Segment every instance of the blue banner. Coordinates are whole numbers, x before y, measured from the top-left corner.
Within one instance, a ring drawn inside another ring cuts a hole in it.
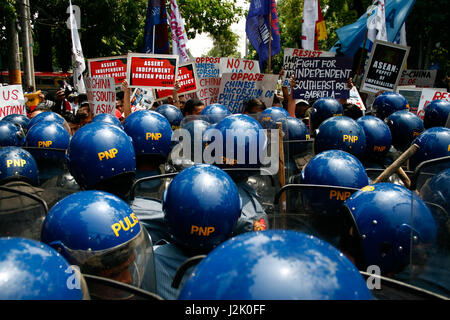
[[[276,0],[252,0],[250,6],[247,17],[246,26],[246,33],[250,42],[258,53],[259,57],[260,69],[263,70],[263,62],[269,59],[269,41],[270,35],[269,14],[271,14],[272,33],[271,48],[271,56],[277,54],[281,51],[280,36],[276,6]]]
[[[356,53],[358,49],[364,45],[364,41],[367,31],[367,15],[365,12],[355,23],[348,25],[336,30],[339,40],[330,50],[332,52],[339,53],[339,52],[347,56],[352,56]],[[388,42],[394,42],[400,30],[415,2],[415,0],[385,0],[386,24],[386,29]],[[366,49],[370,48],[371,43],[367,40],[366,45]]]
[[[148,6],[145,26],[144,39],[143,53],[165,54],[169,54],[169,49],[168,26],[166,4],[165,0],[148,0]],[[155,43],[152,43],[154,39]]]

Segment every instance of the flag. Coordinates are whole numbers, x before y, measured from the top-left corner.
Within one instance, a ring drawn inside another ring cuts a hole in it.
[[[318,40],[322,40],[327,38],[327,34],[325,24],[318,0],[305,0],[304,5],[303,11],[302,28],[302,48],[309,50],[318,50]]]
[[[386,23],[385,8],[385,4],[384,0],[377,0],[373,3],[378,5],[375,6],[367,20],[367,26],[368,32],[367,31],[368,48],[369,53],[376,39],[377,40],[387,41]]]
[[[368,16],[365,12],[355,23],[348,25],[336,30],[339,40],[329,51],[337,53],[339,52],[347,56],[353,56],[359,48],[363,46],[365,37],[368,30],[367,27],[367,22]],[[387,41],[392,43],[395,39],[405,21],[415,2],[415,0],[385,0],[385,9]]]
[[[176,0],[171,0],[170,4],[171,8],[171,20],[172,40],[172,44],[173,54],[179,56],[179,62],[182,63],[190,61],[189,56],[187,49],[187,40],[188,40],[184,25],[184,22],[181,16]]]
[[[280,36],[276,6],[276,0],[252,0],[249,9],[246,22],[246,33],[249,40],[258,53],[259,57],[260,68],[263,69],[262,66],[264,61],[268,60],[269,56],[269,43],[270,37],[269,14],[271,14],[272,31],[271,48],[271,56],[277,54],[281,51]]]
[[[86,68],[85,62],[83,54],[76,21],[75,17],[73,13],[73,8],[70,0],[69,1],[69,7],[70,13],[69,17],[70,21],[70,26],[72,42],[72,54],[73,76],[74,86],[77,90],[78,93],[86,93],[86,89],[82,75]]]
[[[394,41],[394,43],[401,44],[399,45],[407,46],[406,35],[406,23],[404,23],[401,28]]]
[[[322,12],[321,10],[319,1],[317,0],[317,2],[318,20],[316,21],[315,44],[315,49],[318,50],[318,45],[317,41],[319,40],[323,40],[327,39],[327,32],[325,22],[323,18]]]
[[[149,0],[145,25],[144,38],[144,46],[143,51],[144,53],[165,54],[169,54],[168,26],[167,21],[167,15],[166,4],[165,0]]]

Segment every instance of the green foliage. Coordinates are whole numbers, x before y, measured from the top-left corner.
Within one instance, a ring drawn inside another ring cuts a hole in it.
[[[229,29],[228,32],[224,33],[213,38],[213,48],[204,56],[221,57],[229,57],[240,58],[240,53],[237,49],[238,45],[239,37]]]
[[[79,6],[81,10],[81,28],[79,32],[85,58],[126,54],[128,52],[140,52],[142,48],[145,22],[148,0],[104,0],[100,1],[82,0],[72,0],[73,5]],[[408,68],[426,68],[435,63],[439,63],[441,67],[437,77],[450,73],[449,58],[449,16],[447,0],[435,0],[431,2],[424,0],[416,0],[412,10],[406,22],[407,42],[411,48],[408,60]],[[71,69],[71,43],[70,32],[66,27],[68,0],[31,0],[31,9],[36,70],[44,70],[61,69],[65,71]],[[246,18],[247,13],[237,6],[237,0],[177,0],[189,39],[193,39],[197,33],[208,33],[213,39],[214,47],[207,55],[238,57],[237,46],[237,36],[231,30],[231,25]],[[281,70],[284,48],[301,48],[302,21],[304,0],[277,0],[277,5],[282,51],[271,58],[271,68],[275,74]],[[327,28],[328,39],[319,42],[319,49],[328,51],[338,39],[335,31],[339,28],[355,22],[372,2],[371,0],[319,0]],[[0,5],[0,43],[0,54],[3,67],[7,64],[7,32],[8,22],[17,18],[16,13],[16,0],[1,0]],[[258,60],[258,54],[248,42],[248,53],[245,58]],[[170,1],[167,0],[168,17],[170,17]]]

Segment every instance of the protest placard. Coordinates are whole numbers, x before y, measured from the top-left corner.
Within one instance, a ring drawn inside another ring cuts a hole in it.
[[[127,57],[127,77],[129,88],[142,88],[165,89],[173,89],[175,84],[176,78],[178,71],[178,61],[179,57],[176,55],[141,54],[136,53],[129,53]]]
[[[130,105],[131,111],[132,113],[138,110],[142,110],[147,108],[151,108],[152,105],[155,100],[153,93],[153,90],[151,90],[140,88],[135,88],[135,89],[131,95],[130,100]]]
[[[422,94],[422,88],[411,87],[407,86],[398,86],[397,88],[397,92],[403,96],[405,97],[408,102],[409,108],[410,106],[409,111],[415,114],[417,114],[421,96]]]
[[[260,73],[259,61],[241,59],[233,58],[228,58],[224,57],[220,59],[220,76],[226,73],[236,73],[240,72],[249,73]]]
[[[347,99],[347,103],[350,103],[355,105],[359,107],[361,109],[359,110],[365,111],[366,109],[363,100],[362,100],[358,91],[356,87],[353,86],[350,90],[349,93],[349,98]]]
[[[267,107],[271,107],[277,83],[278,75],[269,74],[239,73],[226,73],[222,75],[217,104],[218,103],[225,105],[230,111],[232,113],[242,113],[244,109],[244,102],[254,98],[257,98],[263,101]]]
[[[223,78],[200,78],[199,80],[200,88],[197,92],[197,96],[199,100],[203,101],[206,107],[207,106],[214,103],[217,103],[219,94],[220,86],[222,79]]]
[[[84,79],[86,90],[86,94],[89,102],[90,108],[94,116],[104,113],[111,114],[115,115],[116,103],[115,82],[114,78],[110,77],[86,77],[85,75]]]
[[[177,78],[180,88],[178,91],[178,95],[191,93],[196,91],[199,89],[198,80],[195,63],[193,62],[188,62],[182,64],[178,66],[178,78]],[[155,100],[160,100],[172,95],[172,90],[154,90],[154,94]]]
[[[436,80],[437,70],[412,70],[406,69],[408,70],[403,70],[401,75],[400,80],[398,85],[400,86],[413,85],[417,87],[424,88],[429,88],[434,86],[435,78]]]
[[[442,89],[422,88],[422,93],[419,104],[417,114],[423,121],[424,118],[425,108],[428,104],[430,101],[437,100],[445,100],[450,102],[450,94],[445,90],[447,89]]]
[[[395,91],[398,84],[408,56],[410,47],[403,46],[383,41],[376,40],[373,46],[367,67],[363,77],[360,91],[367,93],[376,93],[381,90],[386,91]]]
[[[293,94],[294,99],[302,99],[306,100],[315,99],[322,97],[332,97],[336,99],[349,99],[349,89],[346,83],[351,76],[353,57],[320,57],[318,58],[301,58],[296,61],[295,72],[294,74],[296,81]]]
[[[88,59],[88,68],[90,77],[110,77],[114,78],[115,84],[117,86],[121,86],[121,83],[126,79],[127,63],[127,56],[117,56],[115,57],[106,57],[102,58]]]
[[[197,73],[198,78],[218,78],[220,75],[220,62],[221,58],[219,57],[196,57],[195,60],[196,67]]]
[[[334,52],[315,50],[300,49],[292,48],[284,48],[284,60],[283,67],[285,71],[282,77],[282,86],[289,87],[289,80],[292,75],[294,75],[297,62],[298,59],[303,58],[327,57],[334,57],[335,53]]]
[[[11,114],[16,114],[27,115],[26,111],[25,100],[23,93],[22,86],[20,85],[11,85],[7,86],[0,86],[0,120],[7,116]]]

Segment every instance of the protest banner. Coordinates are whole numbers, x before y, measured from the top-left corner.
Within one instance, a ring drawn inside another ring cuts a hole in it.
[[[417,115],[419,105],[422,93],[422,88],[411,87],[407,86],[400,86],[400,84],[397,88],[397,92],[403,96],[405,97],[408,102],[409,108],[410,106],[409,111]]]
[[[376,93],[381,90],[386,91],[395,91],[398,84],[409,53],[410,47],[403,46],[383,41],[376,40],[372,49],[367,67],[362,80],[360,92],[369,93]]]
[[[7,116],[11,114],[16,114],[27,115],[26,110],[25,99],[23,94],[22,85],[10,85],[8,86],[0,86],[0,120]]]
[[[111,77],[86,77],[85,75],[84,79],[86,90],[86,94],[89,102],[90,108],[94,116],[104,113],[115,115],[116,103],[115,80]]]
[[[413,85],[417,87],[424,88],[428,88],[433,87],[437,74],[437,70],[411,70],[407,69],[402,72],[398,86]]]
[[[115,86],[121,86],[122,82],[126,79],[127,61],[127,56],[118,56],[114,57],[108,57],[100,58],[88,59],[88,68],[90,77],[110,77],[114,78]]]
[[[154,97],[153,92],[154,91],[141,88],[135,88],[135,89],[131,95],[130,100],[130,105],[131,111],[132,113],[138,110],[142,110],[147,108],[151,108],[152,105],[155,100]]]
[[[334,57],[335,53],[334,52],[315,50],[311,50],[291,48],[284,48],[284,60],[283,67],[285,72],[282,77],[282,86],[289,87],[289,80],[292,75],[294,75],[297,62],[298,59],[303,58],[327,57]]]
[[[196,67],[197,73],[198,78],[216,78],[220,77],[220,62],[221,58],[219,57],[196,57],[195,60]]]
[[[425,108],[428,104],[430,101],[437,100],[445,100],[450,102],[450,93],[447,92],[446,89],[442,89],[422,88],[422,93],[419,104],[417,114],[423,121],[424,118]]]
[[[178,95],[191,93],[195,92],[199,89],[198,80],[195,63],[193,62],[188,62],[182,64],[178,66],[178,75],[177,79],[181,89],[178,90]],[[155,100],[160,100],[172,95],[172,90],[159,90],[155,89],[154,94]]]
[[[129,53],[127,57],[127,77],[129,88],[142,88],[165,89],[173,89],[176,81],[176,76],[178,73],[178,61],[179,57],[175,55],[142,54],[137,53]]]
[[[306,100],[315,99],[322,97],[332,97],[336,99],[349,99],[349,89],[347,86],[347,80],[351,77],[353,57],[320,57],[318,58],[302,58],[297,60],[294,74],[296,81],[293,94],[294,99],[302,99]]]
[[[224,57],[220,59],[220,67],[219,65],[220,72],[220,76],[226,73],[236,73],[240,72],[249,73],[260,73],[259,61],[241,59],[233,58],[228,58]]]
[[[220,86],[222,79],[223,78],[200,78],[199,81],[200,88],[197,92],[197,96],[199,100],[200,100],[207,106],[214,103],[217,103],[219,94]]]
[[[350,89],[349,94],[349,98],[347,99],[347,103],[350,103],[355,105],[359,107],[361,109],[359,110],[365,111],[366,109],[364,103],[361,98],[359,93],[356,87],[354,86]]]
[[[254,98],[257,98],[263,101],[267,107],[271,107],[277,83],[278,75],[269,74],[239,73],[224,73],[222,76],[217,103],[223,104],[229,109],[231,113],[242,113],[244,109],[244,102]]]

